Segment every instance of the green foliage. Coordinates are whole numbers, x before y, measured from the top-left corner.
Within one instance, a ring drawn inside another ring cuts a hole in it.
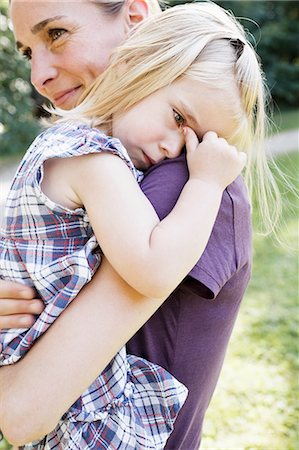
[[[299,10],[297,1],[282,1],[260,0],[256,1],[248,0],[236,0],[232,1],[220,0],[215,0],[216,3],[228,10],[231,10],[249,33],[249,38],[254,45],[262,61],[264,71],[266,75],[267,84],[276,103],[281,106],[298,106],[299,102],[299,65],[298,46],[299,24]],[[193,0],[171,0],[167,2],[171,5],[183,3],[193,2]]]
[[[36,118],[33,118],[32,113],[34,104],[31,95],[31,85],[29,79],[29,68],[20,57],[16,54],[14,40],[9,25],[9,21],[6,15],[6,8],[0,5],[0,110],[0,156],[24,152],[37,134],[39,129]]]
[[[247,17],[253,20],[251,21],[240,19],[242,24],[252,35],[256,44],[256,49],[261,58],[269,87],[272,95],[279,105],[283,105],[298,106],[299,100],[299,69],[298,46],[299,24],[299,15],[298,2],[290,1],[215,1],[226,9],[232,10],[237,17]]]
[[[4,439],[0,441],[0,450],[9,450],[13,448],[9,445],[5,439]]]

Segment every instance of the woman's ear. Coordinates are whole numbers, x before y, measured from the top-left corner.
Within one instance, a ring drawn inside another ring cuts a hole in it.
[[[127,10],[129,25],[131,27],[141,22],[146,18],[149,16],[149,7],[146,0],[127,0]]]

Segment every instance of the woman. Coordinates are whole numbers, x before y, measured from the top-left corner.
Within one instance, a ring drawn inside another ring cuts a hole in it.
[[[245,188],[240,178],[225,191],[219,214],[209,243],[203,256],[186,279],[143,328],[128,344],[128,351],[144,357],[163,366],[188,387],[189,396],[166,448],[197,448],[200,441],[202,421],[217,381],[232,328],[249,278],[251,251],[250,211]],[[77,336],[75,356],[72,341],[61,337],[60,346],[64,351],[58,357],[51,344],[52,334],[50,329],[24,360],[25,364],[0,370],[1,395],[5,411],[0,411],[0,424],[13,417],[18,429],[11,423],[12,434],[17,433],[31,441],[31,429],[36,428],[42,434],[42,426],[58,418],[51,416],[51,405],[61,404],[61,413],[65,412],[65,406],[72,387],[68,380],[61,378],[59,368],[70,367],[77,379],[85,379],[88,386],[90,373],[101,371],[118,350],[156,310],[163,301],[143,298],[124,283],[105,262],[91,283],[79,294],[77,299],[54,325],[55,339],[59,339],[59,329],[69,327],[69,334]],[[110,50],[122,40],[131,25],[143,19],[148,13],[147,2],[140,0],[99,4],[83,0],[73,3],[70,10],[68,2],[37,2],[31,0],[23,2],[15,2],[15,12],[12,16],[18,49],[32,61],[32,81],[41,94],[47,97],[56,105],[67,109],[74,106],[82,92],[107,65]],[[160,217],[164,217],[172,208],[188,176],[185,160],[181,157],[174,161],[166,161],[148,172],[143,182],[142,188],[153,204]],[[29,305],[16,298],[32,298],[34,294],[28,290],[23,294],[15,295],[16,287],[3,283],[0,287],[2,314],[13,315],[0,321],[1,327],[19,327],[25,315],[13,317],[14,313],[40,313],[40,305],[37,300]],[[43,367],[43,357],[47,354],[48,372],[42,376],[48,380],[53,392],[47,395],[45,411],[39,411],[34,408],[27,414],[26,405],[40,398],[42,392],[29,388],[24,392],[17,379],[22,376],[23,385],[30,384],[35,385],[30,368],[35,368],[36,376]],[[108,338],[112,324],[117,333],[112,346]],[[83,337],[77,331],[81,320],[87,330]],[[97,313],[99,301],[103,301],[100,318]]]

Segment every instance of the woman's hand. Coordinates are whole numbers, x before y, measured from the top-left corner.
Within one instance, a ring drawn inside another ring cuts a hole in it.
[[[41,313],[44,308],[44,305],[42,301],[36,298],[36,293],[34,289],[20,284],[4,280],[0,280],[0,329],[9,328],[26,328],[31,326],[35,321],[35,316]]]

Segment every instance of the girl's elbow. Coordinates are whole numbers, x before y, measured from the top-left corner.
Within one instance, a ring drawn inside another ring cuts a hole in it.
[[[164,299],[168,297],[175,288],[174,284],[170,283],[166,280],[156,277],[157,278],[149,276],[147,280],[134,288],[147,298]]]
[[[149,298],[158,299],[165,299],[171,294],[172,290],[169,290],[169,288],[162,286],[152,286],[145,290],[145,291],[144,295]]]
[[[132,287],[135,291],[148,298],[163,299],[169,296],[180,282],[177,271],[175,271],[166,267],[162,267],[162,264],[157,261],[157,258],[143,258],[141,257],[138,262],[126,266],[126,271],[119,270],[120,275],[128,285]]]

